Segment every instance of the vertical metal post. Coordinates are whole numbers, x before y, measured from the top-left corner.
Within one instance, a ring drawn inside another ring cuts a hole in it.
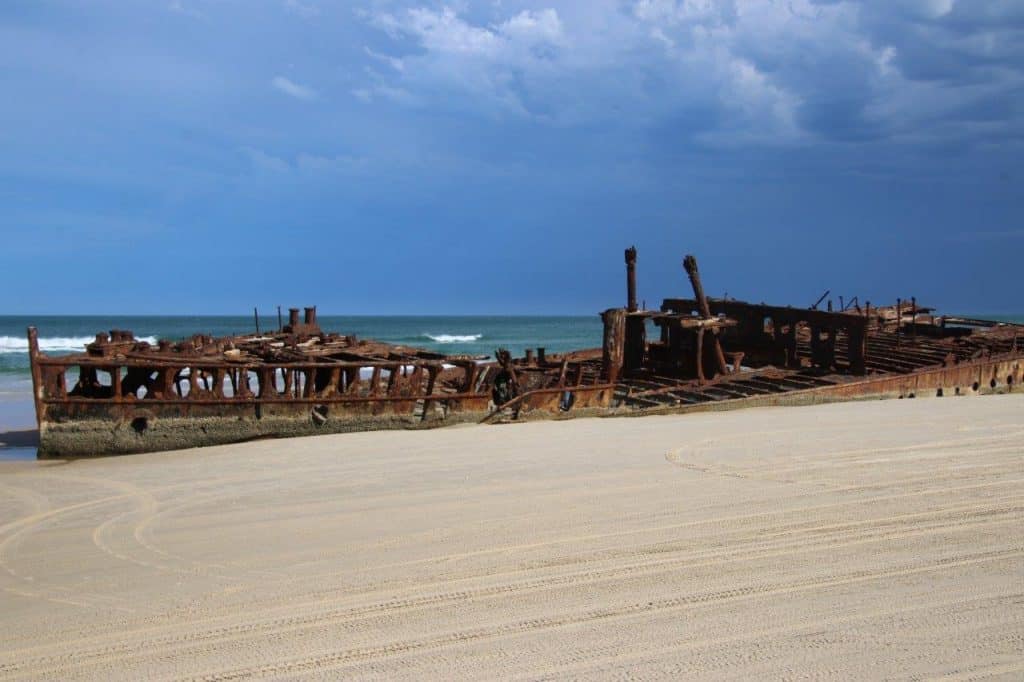
[[[642,365],[646,347],[646,331],[644,318],[633,315],[627,315],[623,342],[624,351],[623,370],[632,371]],[[625,261],[627,269],[627,313],[634,313],[638,311],[637,296],[636,265],[637,251],[634,245],[625,250]]]
[[[33,395],[37,421],[37,428],[41,427],[41,423],[43,414],[43,391],[41,371],[38,361],[39,355],[38,336],[36,327],[32,326],[27,328],[28,346],[31,373],[33,388]]]
[[[632,246],[625,250],[625,260],[627,271],[627,309],[630,313],[638,311],[637,300],[636,267],[637,253],[635,246]]]
[[[821,341],[820,337],[821,333],[821,329],[815,325],[810,327],[811,333],[810,342],[812,363],[815,367],[819,367],[823,364],[822,359]]]
[[[430,412],[431,405],[430,396],[433,395],[436,379],[439,372],[440,368],[433,366],[428,366],[428,382],[424,394],[423,408],[421,421],[428,421]]]
[[[787,367],[798,367],[800,365],[797,348],[797,323],[794,321],[788,325],[786,336]]]
[[[865,329],[854,326],[847,327],[848,345],[848,360],[851,373],[858,375],[862,375],[866,373],[866,336]]]
[[[703,347],[705,328],[700,326],[697,331],[696,350],[696,366],[698,382],[701,384],[705,383],[705,377],[703,369]]]
[[[902,321],[902,301],[899,297],[897,300],[896,317],[896,347],[899,348],[900,346],[900,329]]]
[[[259,320],[258,307],[254,306],[254,310],[255,330],[257,336],[261,335],[260,334]]]
[[[912,297],[911,302],[912,321],[911,334],[912,336],[916,337],[916,317],[917,313],[916,302],[916,297]]]
[[[113,398],[115,402],[120,402],[123,400],[122,391],[122,387],[121,366],[112,366],[110,369]]]
[[[616,383],[622,371],[624,360],[624,347],[626,327],[626,310],[619,308],[606,310],[602,315],[604,330],[602,349],[602,360],[604,380],[608,383]]]

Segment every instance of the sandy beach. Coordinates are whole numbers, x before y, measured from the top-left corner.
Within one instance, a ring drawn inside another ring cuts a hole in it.
[[[412,432],[361,433],[72,462],[0,462],[0,679],[340,678],[412,679],[723,678],[1021,678],[1024,668],[1024,395],[761,409],[689,416],[583,420]]]

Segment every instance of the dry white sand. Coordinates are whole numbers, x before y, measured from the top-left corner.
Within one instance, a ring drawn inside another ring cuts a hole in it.
[[[1024,669],[1024,395],[764,409],[690,416],[596,420],[332,436],[67,463],[0,462],[0,678],[99,679],[232,678],[590,678],[1001,677],[1020,680]]]

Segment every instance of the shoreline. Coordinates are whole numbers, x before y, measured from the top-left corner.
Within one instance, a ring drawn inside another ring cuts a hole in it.
[[[39,443],[39,431],[36,423],[35,412],[30,385],[27,391],[12,391],[0,384],[0,460],[14,460],[35,459],[37,447]]]
[[[17,461],[36,460],[40,436],[39,430],[35,423],[24,418],[25,411],[34,412],[30,394],[22,401],[0,401],[0,460]],[[869,396],[864,398],[834,401],[798,403],[787,405],[754,405],[722,410],[696,410],[685,412],[678,410],[667,410],[661,413],[653,412],[646,414],[599,414],[577,417],[573,421],[595,418],[612,420],[639,419],[673,416],[691,419],[700,414],[727,412],[741,413],[767,409],[795,410],[828,404],[837,405],[859,403],[872,403],[896,400],[892,397]],[[297,436],[269,437],[265,440],[291,441],[352,433],[382,433],[393,429],[374,429],[361,431],[357,429],[350,432],[342,431],[332,433]],[[73,461],[128,456],[138,456],[145,453],[105,453],[92,455],[56,457],[48,458],[54,461]],[[956,401],[1022,394],[1009,392],[977,395],[949,396],[942,402]],[[446,430],[469,426],[494,426],[494,424],[476,423],[472,421],[447,424],[438,428]],[[502,425],[515,426],[535,421],[565,423],[565,419],[549,418],[539,419],[533,418]],[[153,454],[169,454],[197,449],[195,446],[157,451]],[[246,441],[234,443],[199,446],[203,450],[221,446],[244,445]],[[394,429],[401,432],[423,432],[424,429]],[[14,405],[14,409],[8,412],[3,409],[5,405]],[[920,398],[927,403],[935,402],[930,398]]]
[[[37,448],[39,444],[39,429],[31,429],[16,429],[0,431],[0,460],[13,461],[36,460],[37,456]]]

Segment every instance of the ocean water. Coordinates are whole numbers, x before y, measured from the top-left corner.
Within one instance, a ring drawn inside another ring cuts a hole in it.
[[[553,352],[600,346],[602,329],[599,316],[571,317],[423,316],[340,316],[318,315],[318,321],[322,329],[388,342],[412,345],[439,352],[492,355],[497,347],[507,348],[515,354],[522,354],[526,348],[542,346]],[[253,317],[213,316],[0,316],[0,374],[15,375],[28,373],[26,328],[30,325],[37,326],[41,351],[49,353],[79,352],[95,338],[96,332],[114,329],[129,329],[140,339],[154,342],[158,339],[178,340],[199,332],[219,336],[255,331]],[[261,330],[277,329],[276,312],[273,317],[261,316]]]
[[[399,343],[450,354],[461,353],[492,356],[498,347],[508,348],[515,355],[522,355],[526,348],[544,347],[553,352],[601,346],[602,327],[599,315],[572,317],[426,316],[332,316],[320,314],[318,320],[322,329],[393,343]],[[253,317],[235,316],[0,316],[0,442],[4,432],[35,427],[35,418],[32,404],[26,330],[29,325],[37,326],[41,350],[49,354],[79,352],[94,339],[97,332],[118,329],[132,330],[137,338],[154,342],[158,339],[180,340],[198,332],[218,336],[255,331]],[[261,314],[261,330],[277,329],[277,314]]]

